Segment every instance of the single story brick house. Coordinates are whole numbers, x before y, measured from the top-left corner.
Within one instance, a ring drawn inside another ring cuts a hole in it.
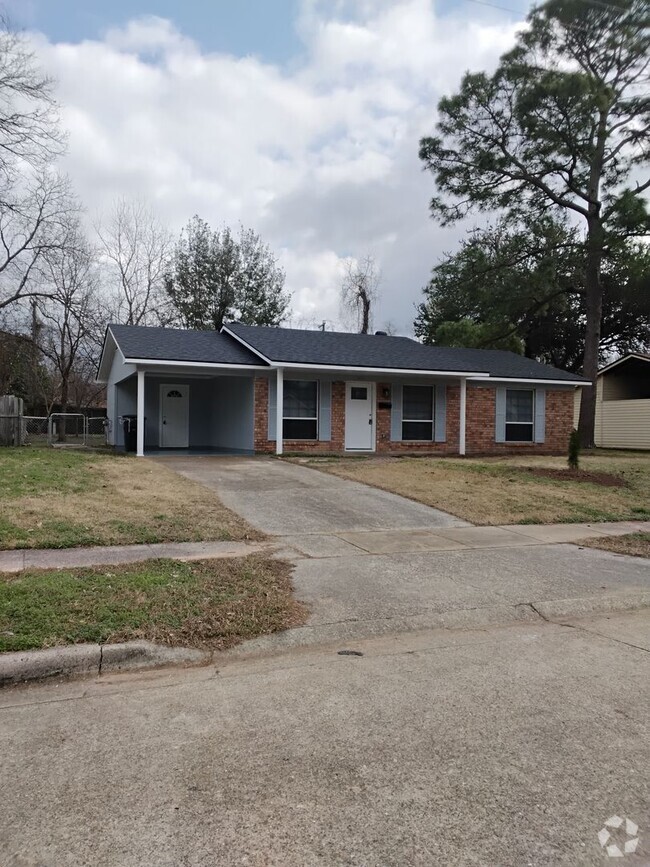
[[[403,337],[299,330],[234,324],[225,325],[220,332],[117,325],[107,328],[97,379],[107,385],[108,441],[117,448],[124,448],[123,416],[137,416],[137,455],[165,449],[252,454],[294,452],[319,453],[433,453],[448,455],[516,453],[531,454],[564,453],[573,424],[574,389],[588,381],[581,377],[505,351],[434,347]]]

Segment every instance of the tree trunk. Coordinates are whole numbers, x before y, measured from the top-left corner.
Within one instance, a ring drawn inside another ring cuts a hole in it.
[[[61,413],[68,413],[69,393],[69,385],[68,378],[69,374],[62,375],[60,398]],[[60,418],[58,442],[64,443],[67,439],[67,419],[65,415]]]
[[[369,330],[371,301],[365,289],[360,290],[360,298],[362,306],[362,317],[360,333],[367,334]]]
[[[585,295],[586,322],[583,367],[583,375],[591,381],[591,385],[582,388],[579,423],[580,443],[585,448],[594,447],[596,397],[596,384],[599,361],[599,351],[602,316],[602,289],[600,275],[604,237],[603,227],[599,219],[590,219],[588,231],[585,282]]]

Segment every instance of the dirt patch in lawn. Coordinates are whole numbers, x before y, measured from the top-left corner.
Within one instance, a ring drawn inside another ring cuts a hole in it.
[[[0,651],[18,651],[84,642],[110,643],[135,639],[146,639],[168,645],[222,650],[247,639],[283,630],[304,623],[308,614],[306,606],[294,599],[290,564],[258,555],[243,558],[204,560],[185,563],[164,559],[131,565],[67,570],[27,571],[10,576],[0,574]]]
[[[554,479],[558,481],[580,482],[600,485],[606,487],[626,487],[630,485],[625,479],[619,476],[603,472],[592,472],[581,470],[561,469],[557,469],[546,467],[528,467],[521,470],[539,477]]]
[[[566,458],[534,457],[468,459],[415,457],[354,459],[336,458],[308,463],[314,468],[380,488],[445,511],[477,525],[642,520],[650,519],[650,455],[630,455],[619,453],[584,455],[578,480],[567,476]],[[603,484],[602,477],[613,477],[620,481],[617,485]]]
[[[646,558],[650,558],[650,533],[634,533],[613,537],[608,537],[604,538],[600,537],[582,540],[578,543],[582,546],[596,548],[614,553]]]
[[[180,476],[159,462],[141,458],[52,449],[2,449],[0,455],[0,549],[35,548],[64,548],[81,546],[190,541],[259,540],[264,536],[222,504],[214,493],[197,483]]]

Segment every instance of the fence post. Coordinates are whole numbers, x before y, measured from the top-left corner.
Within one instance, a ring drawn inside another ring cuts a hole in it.
[[[23,399],[12,395],[0,396],[0,445],[9,446],[20,446],[22,442],[22,429]]]

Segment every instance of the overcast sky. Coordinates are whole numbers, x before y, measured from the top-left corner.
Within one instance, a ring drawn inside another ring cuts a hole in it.
[[[344,257],[374,255],[382,270],[381,299],[375,315],[375,328],[391,322],[401,334],[411,334],[415,304],[438,256],[454,247],[462,230],[437,228],[427,213],[434,180],[422,173],[417,154],[419,137],[434,130],[437,100],[456,88],[465,69],[489,69],[511,44],[528,6],[520,0],[494,1],[513,11],[496,9],[468,0],[440,3],[423,0],[183,0],[12,0],[5,2],[13,23],[29,31],[40,63],[54,77],[70,144],[65,166],[91,220],[120,195],[146,198],[175,233],[196,213],[214,225],[243,223],[256,229],[273,248],[286,270],[296,321],[326,321],[334,328],[339,318],[338,290]]]

